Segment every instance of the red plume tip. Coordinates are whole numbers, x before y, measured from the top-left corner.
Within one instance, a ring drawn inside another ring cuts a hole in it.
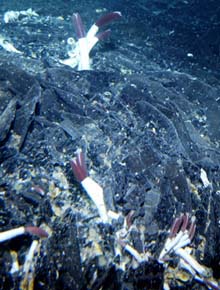
[[[25,232],[27,232],[27,233],[35,235],[41,238],[47,238],[49,236],[47,232],[41,228],[34,226],[29,226],[25,227]]]
[[[107,24],[112,21],[115,20],[120,19],[122,16],[121,12],[117,11],[113,11],[115,12],[111,12],[103,16],[97,20],[95,24],[96,24],[96,26],[100,27]]]
[[[86,35],[82,21],[81,17],[79,13],[74,13],[72,17],[73,26],[74,26],[78,39],[83,38],[86,36]]]
[[[79,150],[76,157],[70,161],[70,164],[73,171],[75,177],[78,182],[81,182],[88,176],[87,171],[85,160],[85,157],[82,151],[80,150]]]

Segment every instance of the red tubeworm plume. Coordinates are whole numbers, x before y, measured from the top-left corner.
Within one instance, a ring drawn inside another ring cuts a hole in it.
[[[73,26],[74,26],[76,33],[78,39],[83,38],[86,36],[86,35],[82,21],[81,17],[79,13],[74,13],[72,17]]]
[[[70,164],[73,171],[75,177],[78,182],[82,182],[88,175],[86,166],[84,153],[80,150],[79,150],[76,157],[70,161]]]
[[[194,236],[196,227],[195,222],[195,217],[189,218],[189,214],[187,212],[186,214],[182,214],[180,217],[175,219],[172,226],[170,231],[169,238],[172,238],[176,236],[176,235],[179,231],[184,232],[188,229],[188,231],[189,239],[192,240]]]
[[[115,20],[116,20],[122,17],[121,13],[117,11],[113,12],[112,12],[105,15],[98,19],[95,23],[96,26],[100,27],[107,24],[112,21]]]
[[[97,34],[96,37],[98,40],[102,40],[106,38],[110,35],[111,31],[109,28],[108,30],[106,30]]]
[[[25,228],[25,232],[35,235],[41,238],[46,238],[48,237],[48,233],[44,230],[41,228],[34,226],[28,226],[26,227]]]

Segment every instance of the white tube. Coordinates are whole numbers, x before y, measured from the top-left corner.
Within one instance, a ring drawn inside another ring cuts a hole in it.
[[[78,39],[79,51],[79,58],[78,70],[90,70],[90,63],[89,54],[88,45],[86,37],[85,37]]]
[[[23,234],[25,233],[25,229],[24,227],[21,227],[13,229],[3,232],[0,233],[0,242],[4,242],[5,241],[13,238]]]
[[[86,177],[81,183],[81,184],[86,191],[89,196],[95,204],[98,210],[100,216],[103,222],[106,223],[108,222],[108,216],[104,200],[103,190],[101,186],[91,178],[90,177]]]

